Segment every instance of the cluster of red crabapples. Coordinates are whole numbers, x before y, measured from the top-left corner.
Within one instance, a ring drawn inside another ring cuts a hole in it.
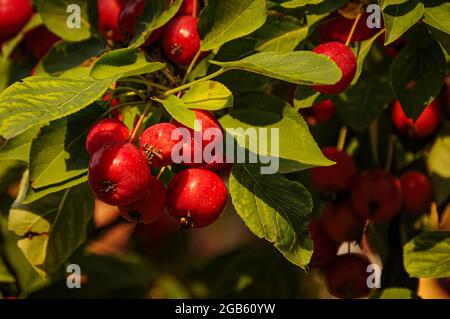
[[[429,211],[433,196],[431,181],[424,173],[417,171],[406,171],[399,179],[386,170],[373,169],[359,173],[353,160],[348,154],[333,147],[323,148],[324,155],[335,162],[334,166],[313,168],[311,172],[312,182],[315,189],[327,199],[322,216],[311,220],[309,227],[314,246],[314,251],[310,265],[324,270],[328,289],[331,294],[339,298],[359,298],[367,296],[370,292],[367,283],[369,260],[365,255],[352,253],[337,256],[338,249],[343,242],[360,241],[368,223],[381,223],[389,221],[401,212],[408,215],[416,216]],[[356,60],[351,50],[342,43],[367,40],[378,31],[366,27],[363,15],[352,36],[348,39],[354,20],[338,15],[328,23],[321,26],[320,33],[321,44],[315,48],[314,52],[326,55],[336,62],[342,73],[341,81],[333,85],[312,87],[317,91],[324,94],[338,94],[343,92],[353,80],[356,70]],[[393,128],[403,142],[421,142],[431,138],[437,132],[442,121],[439,99],[435,99],[424,110],[417,120],[413,120],[407,116],[398,100],[392,104],[391,119]],[[327,99],[308,108],[299,110],[310,126],[327,122],[336,112],[332,99]],[[405,44],[399,40],[396,44],[383,48],[388,56],[398,55],[397,47]]]
[[[215,163],[205,163],[183,162],[185,169],[173,176],[167,187],[157,178],[152,175],[152,169],[162,169],[173,164],[172,155],[172,150],[175,144],[181,141],[183,145],[182,152],[188,152],[192,160],[198,148],[202,149],[211,141],[203,135],[201,146],[194,137],[194,131],[175,121],[171,123],[160,123],[147,128],[139,138],[139,148],[133,141],[129,129],[120,121],[116,119],[103,119],[95,124],[88,133],[86,141],[86,148],[91,157],[88,180],[92,191],[98,199],[110,205],[118,206],[122,216],[132,222],[148,224],[155,222],[167,208],[168,213],[184,228],[201,228],[209,225],[218,219],[226,204],[228,195],[225,183],[212,169],[217,169],[219,165]],[[205,111],[194,110],[197,119],[203,123],[202,132],[209,128],[213,127],[221,129],[220,125],[212,115]],[[180,128],[188,130],[193,137],[189,140],[173,140],[174,132]]]
[[[158,41],[162,36],[162,46],[167,58],[174,63],[180,65],[189,65],[200,48],[200,37],[197,30],[198,18],[197,18],[200,8],[200,4],[198,0],[184,0],[176,16],[165,25],[153,31],[143,46],[147,47]],[[116,42],[129,42],[136,34],[136,28],[137,20],[144,15],[146,0],[98,0],[99,22],[99,30],[104,34],[106,38]],[[167,5],[171,4],[171,0],[167,0]]]
[[[162,36],[162,46],[167,58],[174,63],[180,65],[189,65],[200,48],[200,37],[197,30],[198,20],[197,16],[200,9],[200,4],[198,0],[184,0],[176,16],[165,25],[158,29],[154,30],[142,47],[147,47],[158,41]],[[97,0],[98,14],[98,28],[108,41],[115,43],[129,43],[136,34],[137,24],[138,19],[143,16],[146,3],[146,0]],[[0,3],[0,48],[2,43],[14,37],[25,25],[30,19],[34,13],[33,5],[31,0],[5,0]],[[31,53],[32,57],[39,61],[46,55],[49,50],[60,38],[42,25],[26,33],[25,37],[20,46],[26,52]],[[32,69],[31,76],[35,73],[36,69]],[[171,5],[171,0],[167,0],[167,4]]]
[[[361,241],[365,227],[369,222],[378,223],[388,222],[401,212],[408,215],[416,216],[429,211],[433,196],[431,182],[426,175],[418,171],[407,171],[398,178],[394,176],[388,171],[380,169],[371,169],[357,174],[357,169],[351,157],[345,151],[340,151],[334,147],[327,147],[322,150],[328,158],[336,163],[329,167],[323,167],[313,168],[311,172],[312,183],[316,190],[327,198],[333,198],[326,202],[321,218],[312,219],[309,226],[314,245],[314,253],[311,262],[311,266],[326,269],[328,286],[334,296],[342,298],[353,298],[364,297],[370,292],[366,284],[367,274],[366,270],[369,262],[365,256],[355,254],[336,256],[339,246],[345,242]],[[353,267],[353,271],[340,272],[343,263]]]

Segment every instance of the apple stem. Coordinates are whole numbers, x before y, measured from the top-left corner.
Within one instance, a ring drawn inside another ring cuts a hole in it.
[[[194,1],[193,8],[192,17],[195,17],[193,18],[197,17],[198,3],[198,1]]]
[[[355,19],[354,23],[353,23],[352,27],[345,44],[347,47],[350,44],[351,40],[356,29],[358,23],[362,15],[362,13],[359,13]]]
[[[164,168],[163,166],[156,177],[158,180],[159,180],[166,169],[166,165]]]
[[[144,119],[147,115],[152,105],[151,103],[148,103],[145,108],[144,112],[141,115],[138,121],[132,131],[129,138],[129,143],[134,144],[136,141],[138,137],[138,133],[143,123]]]
[[[345,144],[348,131],[348,130],[347,126],[343,126],[340,130],[340,132],[337,145],[337,150],[339,151],[343,151]]]
[[[199,49],[193,59],[190,64],[182,81],[181,85],[187,84],[186,83],[187,81],[189,76],[193,69],[201,54],[201,50]]]
[[[196,84],[209,80],[210,80],[226,72],[226,70],[224,70],[223,68],[207,76],[197,80],[178,87],[171,90],[165,92],[164,95],[165,96],[171,95],[187,89],[195,85]]]

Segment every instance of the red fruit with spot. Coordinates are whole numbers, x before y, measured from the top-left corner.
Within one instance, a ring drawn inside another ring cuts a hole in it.
[[[312,218],[308,226],[309,231],[313,242],[314,249],[310,264],[311,267],[325,268],[332,262],[336,255],[338,249],[338,245],[332,240],[327,236],[323,230],[323,225],[321,220]]]
[[[168,59],[177,64],[182,65],[189,65],[200,48],[200,39],[197,28],[198,18],[190,16],[181,16],[174,19],[168,23],[163,35],[163,49]]]
[[[119,25],[120,25],[119,20],[120,14],[123,9],[125,4],[123,0],[98,0],[99,24],[99,29],[102,34],[107,38],[117,42],[125,40],[121,32]]]
[[[369,274],[366,269],[370,265],[370,261],[363,255],[357,254],[347,254],[338,256],[337,256],[327,269],[326,278],[327,286],[330,293],[337,298],[348,299],[362,298],[367,296],[370,294],[370,290],[367,285],[367,279]]]
[[[432,194],[433,196],[432,185],[430,179],[424,174],[420,172],[416,171],[411,171],[404,174],[400,177],[403,193],[403,211],[410,215],[419,215],[426,212],[430,210],[430,206],[432,201]]]
[[[128,206],[119,207],[121,215],[129,221],[141,224],[150,224],[156,221],[161,215],[165,206],[166,202],[166,190],[162,182],[154,177],[151,176],[145,193],[143,197],[136,202]]]
[[[172,139],[172,133],[178,128],[174,125],[169,123],[161,123],[149,127],[143,134],[140,141],[140,148],[143,155],[151,166],[158,168],[164,167],[173,164],[172,157],[172,148],[181,140]]]
[[[416,121],[406,116],[402,106],[398,100],[395,100],[392,111],[392,122],[397,132],[406,137],[412,139],[420,139],[428,137],[435,133],[441,124],[442,118],[439,102],[436,98],[424,110]]]
[[[330,160],[337,162],[334,165],[326,167],[316,167],[311,170],[312,181],[313,185],[318,192],[325,193],[339,193],[344,192],[350,188],[352,180],[356,174],[356,167],[351,157],[343,151],[339,151],[336,147],[327,147],[323,149],[324,155]]]
[[[120,30],[124,37],[130,40],[136,35],[136,29],[138,18],[143,16],[145,7],[145,0],[128,0],[122,10],[119,17],[119,24]],[[161,36],[163,32],[164,28],[158,28],[152,32],[149,38],[148,38],[143,46],[148,46],[152,44],[158,40]]]
[[[207,226],[217,220],[224,209],[227,201],[227,188],[221,178],[213,172],[203,169],[191,168],[178,173],[170,182],[168,188],[168,196],[167,200],[169,213],[175,219],[179,221],[184,228],[199,228]]]
[[[370,219],[377,223],[385,222],[391,219],[400,211],[403,201],[402,188],[399,180],[388,172],[380,169],[374,169],[363,173],[356,178],[352,186],[351,195],[351,202],[354,210],[362,219]]]
[[[149,168],[145,159],[142,155],[137,147],[129,143],[124,144],[110,144],[105,146],[95,153],[91,159],[89,166],[89,174],[88,179],[91,189],[98,199],[110,205],[117,206],[126,206],[136,202],[144,196],[148,187],[151,176]]]
[[[29,0],[0,0],[0,43],[4,41],[8,40],[13,37],[21,30],[32,16],[33,12],[32,2]]]
[[[331,99],[327,99],[323,101],[315,104],[309,108],[300,109],[300,113],[302,114],[309,125],[313,126],[325,123],[335,115],[336,111],[333,101]]]
[[[92,156],[104,146],[108,144],[122,144],[126,142],[128,138],[130,133],[128,128],[120,121],[115,119],[103,119],[92,126],[92,127],[88,133],[86,140],[86,148],[90,156]]]
[[[43,58],[55,43],[62,39],[47,29],[45,26],[41,26],[32,30],[25,35],[25,46],[27,50],[31,52],[36,59],[39,60]]]
[[[183,2],[181,6],[179,11],[178,11],[177,15],[182,16],[194,16],[194,17],[198,16],[199,10],[200,8],[198,0],[183,0]]]
[[[325,207],[322,219],[323,221],[323,229],[328,236],[337,243],[340,243],[348,241],[353,241],[361,239],[362,234],[364,227],[364,220],[359,217],[353,210],[349,202],[345,201],[340,203],[327,203]]]
[[[212,153],[213,157],[219,158],[218,160],[204,158],[204,153],[210,153],[208,152],[204,152],[206,147],[208,147],[212,142],[211,147],[215,144],[222,145],[224,140],[222,127],[215,117],[207,111],[201,110],[193,110],[196,116],[196,118],[199,124],[201,123],[201,131],[196,132],[192,129],[185,126],[177,121],[173,121],[173,124],[178,128],[182,128],[187,129],[190,135],[190,138],[188,142],[184,144],[183,149],[180,153],[184,157],[187,153],[190,160],[183,161],[183,164],[189,166],[193,166],[208,165],[204,168],[208,168],[217,164],[225,161],[223,154]],[[200,136],[196,139],[196,134]],[[209,137],[207,133],[211,135]]]
[[[356,73],[357,65],[356,59],[351,49],[345,45],[339,42],[328,42],[319,45],[312,51],[316,53],[325,55],[331,58],[338,66],[342,73],[341,79],[335,84],[331,85],[314,85],[313,88],[317,91],[321,93],[328,94],[337,94],[343,92],[350,84],[354,78]]]

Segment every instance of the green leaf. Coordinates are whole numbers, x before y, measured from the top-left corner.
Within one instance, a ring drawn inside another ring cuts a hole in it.
[[[294,96],[294,108],[297,110],[310,107],[326,99],[327,99],[327,97],[319,92],[315,91],[311,86],[300,85],[296,88]]]
[[[123,77],[134,76],[158,71],[164,68],[165,64],[158,62],[151,62],[146,53],[140,49],[128,48],[121,49],[110,51],[100,57],[91,69],[90,76],[98,80],[107,79],[113,77]]]
[[[29,162],[29,158],[31,146],[33,140],[37,135],[40,127],[32,127],[23,133],[10,140],[6,141],[6,143],[1,147],[0,152],[0,160],[16,160],[25,162]]]
[[[261,52],[265,51],[280,52],[289,52],[294,51],[297,46],[308,36],[308,26],[301,24],[299,20],[291,16],[269,16],[265,24],[251,35],[249,36],[252,38],[257,39],[256,50]]]
[[[387,30],[386,35],[385,45],[390,44],[399,38],[419,20],[422,16],[424,12],[424,5],[417,0],[410,0],[400,4],[394,5],[390,5],[390,4],[383,9],[383,15],[385,26]]]
[[[290,181],[281,175],[261,175],[258,167],[254,167],[242,165],[235,165],[230,176],[229,187],[234,207],[249,229],[257,236],[265,239],[272,243],[289,261],[305,270],[311,258],[313,248],[308,229],[309,216],[312,210],[312,199],[306,188],[298,182]]]
[[[80,265],[83,277],[85,276],[90,279],[82,283],[82,289],[67,289],[67,278],[68,273],[64,272],[65,276],[52,276],[51,286],[46,289],[40,289],[33,292],[29,297],[31,299],[50,299],[54,298],[71,300],[82,299],[118,299],[126,297],[130,299],[143,299],[148,297],[148,287],[153,287],[158,273],[147,260],[131,253],[117,255],[97,255],[88,253],[80,254],[72,257],[70,263]]]
[[[87,181],[87,174],[85,173],[81,175],[64,181],[60,183],[55,184],[45,187],[34,190],[31,186],[27,188],[27,192],[22,204],[27,205],[36,201],[50,194],[56,193],[78,185],[83,183]]]
[[[313,5],[321,3],[325,1],[326,0],[291,0],[289,1],[283,2],[281,5],[286,8],[290,8],[290,9],[294,8],[303,7],[307,5]]]
[[[48,29],[62,38],[71,41],[80,41],[88,39],[92,36],[91,30],[91,26],[88,20],[91,5],[97,5],[95,2],[87,0],[78,0],[76,2],[69,0],[35,0],[38,12]],[[69,4],[77,4],[81,9],[81,28],[70,28],[67,23],[68,18],[70,14],[67,11]]]
[[[194,124],[196,119],[195,113],[188,109],[187,105],[183,103],[181,99],[173,95],[169,95],[165,100],[156,99],[154,100],[162,104],[170,115],[176,120],[182,124],[190,128],[194,128]]]
[[[143,16],[139,19],[136,28],[136,38],[132,42],[131,47],[136,48],[142,46],[145,42],[150,36],[153,31],[163,26],[173,18],[179,10],[183,0],[174,0],[170,1],[164,0],[153,0],[151,1],[146,1],[146,3]]]
[[[425,7],[424,8],[424,17],[423,21],[427,24],[445,33],[450,34],[450,2],[441,1],[433,0],[425,0],[424,3]]]
[[[114,81],[114,79],[110,79],[98,81],[90,78],[71,78],[32,77],[24,79],[22,82],[15,83],[0,94],[0,135],[6,139],[12,138],[24,132],[34,126],[46,124],[50,121],[61,118],[76,112],[84,108],[102,96],[107,89]]]
[[[219,120],[224,129],[228,129],[227,134],[234,136],[239,146],[246,149],[249,148],[245,134],[250,130],[256,129],[255,133],[258,137],[258,141],[267,141],[267,148],[260,143],[251,147],[251,151],[256,154],[280,158],[279,173],[289,173],[310,168],[316,166],[326,166],[334,164],[324,156],[312,137],[307,125],[299,113],[294,110],[289,104],[275,97],[257,93],[251,93],[240,96],[235,102],[235,108]],[[267,134],[261,133],[257,128],[263,128],[268,130]],[[271,129],[278,130],[278,139],[276,134]],[[230,131],[230,129],[240,129],[238,130]]]
[[[46,74],[56,75],[82,65],[84,62],[93,57],[98,56],[107,49],[103,40],[96,38],[90,38],[80,42],[72,42],[62,41],[53,46],[40,63],[39,65]],[[39,75],[41,74],[37,73],[35,74]]]
[[[450,131],[448,126],[443,133],[437,137],[432,147],[427,158],[428,171],[429,171],[432,180],[435,199],[439,205],[444,204],[450,197]]]
[[[191,89],[186,92],[182,98],[183,103],[190,109],[200,109],[212,111],[215,111],[234,106],[233,105],[233,96],[226,86],[218,82],[214,81],[205,81],[194,85]]]
[[[367,72],[356,85],[347,90],[343,93],[339,95],[335,102],[339,114],[343,121],[353,129],[359,132],[365,131],[370,125],[390,104],[394,99],[394,95],[389,83],[389,78],[384,72],[375,74]]]
[[[418,298],[415,293],[411,290],[406,288],[386,288],[388,289],[379,290],[375,291],[375,292],[371,298],[372,299],[416,299]]]
[[[388,6],[393,5],[397,5],[402,4],[408,1],[409,0],[379,0],[379,1],[381,5],[381,9],[383,10]]]
[[[415,120],[417,119],[428,104],[439,95],[442,85],[445,72],[445,57],[439,45],[436,43],[427,48],[419,48],[411,46],[406,46],[393,61],[390,74],[392,88],[400,101],[407,116]]]
[[[404,246],[404,265],[406,270],[410,276],[420,278],[442,278],[450,276],[450,232],[425,232],[416,237]]]
[[[225,43],[237,38],[247,35],[256,30],[265,23],[267,16],[267,9],[266,0],[209,0],[208,4],[201,14],[199,24],[199,29],[202,37],[201,46],[201,51],[209,51],[219,47]]]
[[[0,283],[5,284],[15,283],[16,281],[15,277],[14,276],[10,271],[6,265],[2,257],[0,257]],[[0,296],[1,298],[1,294]]]
[[[305,7],[301,9],[305,11],[307,23],[311,30],[316,27],[317,23],[330,15],[332,12],[337,10],[349,2],[349,0],[325,0],[318,3],[305,6]]]
[[[365,60],[371,49],[376,40],[377,40],[382,33],[383,32],[379,32],[370,39],[360,42],[357,43],[357,47],[353,50],[355,55],[357,59],[357,70],[354,78],[351,84],[353,85],[357,83],[359,78],[360,77],[363,70]]]
[[[72,254],[86,239],[86,234],[87,226],[91,218],[94,207],[93,198],[86,184],[82,184],[73,188],[44,197],[43,199],[28,206],[22,206],[11,209],[9,217],[8,228],[22,238],[17,244],[31,264],[43,270],[47,273],[52,273],[58,270],[63,264]]]
[[[89,156],[85,148],[85,143],[86,137],[90,128],[103,114],[104,110],[94,105],[86,109],[63,119],[52,122],[49,126],[43,128],[40,134],[32,144],[30,158],[30,181],[33,189],[37,189],[62,182],[79,176],[87,171],[89,160]]]
[[[235,95],[247,92],[264,90],[268,86],[270,79],[260,75],[239,70],[231,70],[214,79],[223,84],[232,91]],[[225,62],[238,60],[255,53],[256,40],[247,37],[234,40],[223,45],[215,56],[214,60]],[[215,72],[219,67],[215,65],[210,65],[209,72]]]
[[[428,28],[432,36],[440,45],[445,54],[447,63],[450,61],[450,34],[448,33],[443,32],[434,28],[430,26],[428,26]]]
[[[304,84],[308,85],[317,84],[334,84],[340,80],[342,74],[336,63],[326,56],[307,51],[297,51],[288,53],[264,52],[258,53],[245,58],[239,61],[227,62],[209,61],[212,63],[223,67],[224,70],[242,70],[259,74],[285,81],[297,84]]]

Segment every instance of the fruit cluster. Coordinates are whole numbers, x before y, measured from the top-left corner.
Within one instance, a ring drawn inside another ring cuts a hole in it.
[[[204,144],[200,145],[193,137],[189,140],[178,139],[177,129],[193,130],[179,123],[161,123],[148,127],[140,137],[139,148],[134,144],[135,134],[128,129],[122,122],[116,119],[104,119],[95,124],[88,133],[86,141],[86,148],[91,157],[89,168],[89,184],[96,197],[107,204],[118,206],[123,217],[130,221],[147,224],[155,222],[161,215],[166,207],[170,215],[178,221],[183,228],[199,228],[209,225],[219,218],[227,202],[227,187],[221,178],[208,168],[218,168],[214,163],[207,163],[183,162],[184,166],[189,168],[183,170],[175,175],[168,185],[167,190],[162,182],[151,174],[151,168],[161,169],[174,164],[172,158],[172,151],[176,143],[182,143],[182,152],[189,152],[193,160],[196,149],[202,150],[208,144],[204,132],[210,124],[220,128],[218,123],[211,114],[205,111],[195,110],[196,118],[204,122],[202,134]]]
[[[142,47],[146,48],[152,45],[162,37],[163,49],[167,58],[178,65],[188,65],[194,58],[200,47],[200,39],[197,29],[198,18],[197,17],[200,7],[198,0],[184,0],[175,18],[165,25],[152,33]],[[125,44],[131,41],[136,34],[138,19],[143,16],[146,3],[145,0],[97,0],[99,16],[98,21],[98,29],[112,45],[119,43]],[[30,19],[34,12],[32,2],[28,0],[7,0],[2,2],[0,9],[0,48],[2,43],[14,37],[25,25]],[[44,26],[40,25],[26,33],[21,45],[21,49],[18,55],[30,52],[37,61],[41,60],[49,50],[60,38]],[[36,70],[32,69],[31,75],[35,74]]]
[[[200,7],[198,0],[184,0],[175,18],[162,27],[152,32],[142,47],[146,48],[157,42],[162,36],[163,49],[168,59],[174,63],[180,65],[189,65],[199,50],[200,46],[200,37],[197,30],[198,17],[197,17]],[[137,24],[139,18],[143,16],[145,10],[146,0],[98,0],[99,22],[99,29],[108,40],[115,42],[119,42],[126,43],[131,41],[136,34]]]
[[[370,263],[365,255],[352,253],[337,256],[338,248],[345,242],[361,242],[369,223],[382,223],[390,221],[400,212],[413,217],[430,211],[433,195],[432,185],[428,176],[422,172],[414,170],[405,171],[398,179],[387,170],[375,168],[363,171],[359,173],[354,161],[346,152],[335,147],[327,147],[322,150],[325,156],[336,163],[334,166],[313,168],[311,172],[311,180],[314,187],[325,201],[323,212],[320,218],[314,218],[310,221],[309,228],[314,245],[314,252],[310,265],[324,270],[330,294],[340,298],[360,298],[368,295],[370,291],[367,287],[367,267]],[[342,79],[334,85],[318,86],[313,87],[316,91],[327,95],[338,94],[346,90],[354,78],[356,70],[356,59],[347,45],[352,42],[364,41],[374,36],[377,29],[369,29],[366,24],[367,14],[363,13],[358,23],[355,19],[355,12],[361,12],[360,4],[353,12],[341,12],[332,15],[328,23],[323,24],[319,30],[319,36],[322,43],[315,48],[314,52],[326,55],[336,62],[342,73]],[[435,136],[443,120],[439,98],[429,104],[415,121],[406,115],[400,102],[396,100],[391,107],[391,121],[393,130],[407,149],[413,146],[415,150],[422,147]],[[299,111],[311,127],[328,122],[337,112],[332,97],[320,101],[308,108],[303,108]],[[395,57],[401,47],[407,42],[400,39],[390,46],[382,46],[387,56]],[[295,85],[290,96],[295,98]],[[379,41],[384,44],[384,33]]]
[[[327,147],[322,150],[328,158],[337,164],[328,167],[312,168],[311,177],[315,189],[327,199],[321,218],[312,220],[309,226],[315,248],[311,264],[313,266],[326,269],[328,284],[333,295],[343,298],[352,298],[363,297],[369,293],[366,283],[368,261],[364,256],[355,254],[340,256],[335,256],[341,243],[354,241],[361,242],[364,231],[368,223],[381,223],[390,221],[400,212],[412,216],[416,216],[429,211],[433,197],[431,182],[426,175],[418,171],[408,171],[397,178],[387,171],[380,169],[371,169],[357,174],[357,168],[352,158],[344,151],[339,150],[335,147]],[[340,273],[341,279],[335,279],[340,270],[347,268],[355,267],[356,271],[352,272]]]

